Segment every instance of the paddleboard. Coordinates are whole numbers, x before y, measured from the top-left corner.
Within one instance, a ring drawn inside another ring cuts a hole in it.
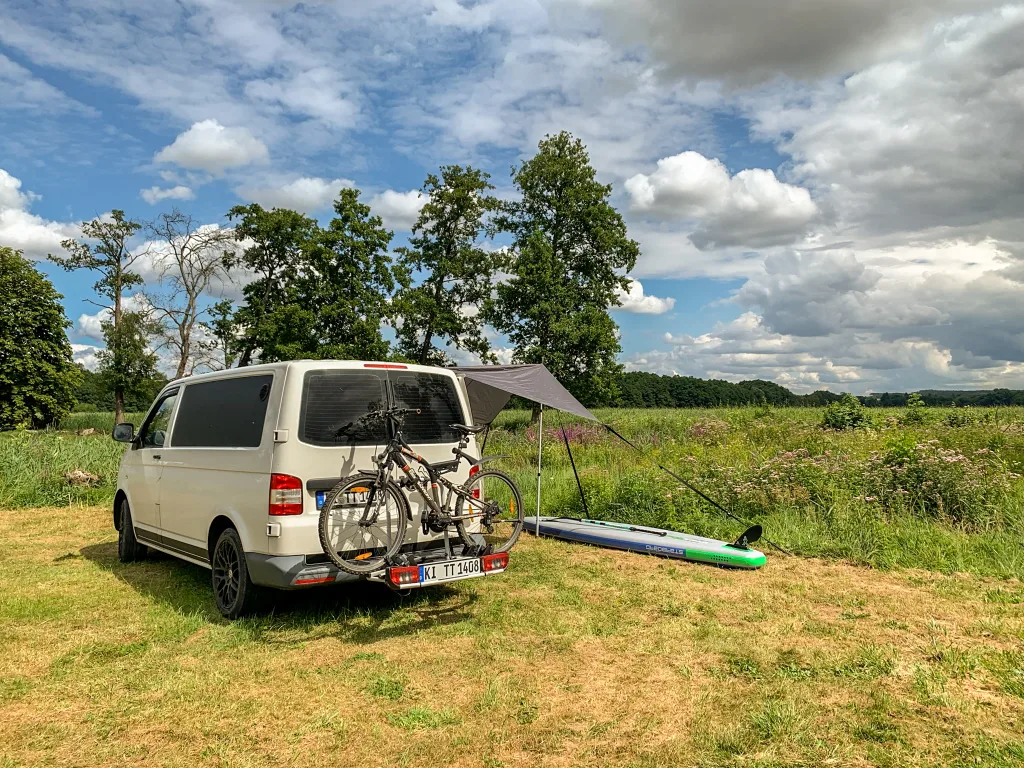
[[[539,535],[604,547],[737,568],[758,569],[766,563],[765,553],[718,540],[665,530],[614,522],[571,518],[540,517]],[[532,534],[537,533],[537,518],[531,516],[524,519],[524,529]]]

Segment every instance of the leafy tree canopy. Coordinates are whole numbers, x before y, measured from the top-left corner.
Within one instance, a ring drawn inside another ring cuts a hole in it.
[[[616,395],[615,376],[621,369],[615,358],[620,349],[617,327],[607,310],[619,303],[615,291],[629,286],[625,273],[634,267],[640,251],[637,243],[629,238],[621,215],[608,203],[612,187],[598,183],[585,146],[566,131],[540,141],[538,153],[513,171],[513,181],[521,196],[517,201],[504,203],[494,221],[495,230],[510,233],[514,240],[505,266],[512,279],[497,285],[494,300],[487,303],[487,319],[499,330],[507,334],[515,347],[514,360],[526,363],[543,363],[580,400],[592,406],[613,402]]]
[[[75,391],[80,379],[79,371],[72,361],[72,350],[66,335],[66,328],[70,325],[60,301],[62,297],[48,280],[18,251],[0,246],[0,304],[4,309],[0,316],[0,430],[22,427],[39,428],[58,421],[70,411],[75,401]]]
[[[398,292],[395,303],[401,322],[396,330],[400,353],[406,358],[421,364],[450,365],[453,361],[435,341],[446,340],[458,349],[469,351],[488,363],[496,361],[485,335],[479,309],[492,290],[492,280],[497,264],[496,254],[480,247],[478,241],[484,227],[484,216],[496,207],[497,201],[487,193],[493,189],[487,173],[468,167],[444,166],[438,176],[430,174],[425,181],[423,192],[427,197],[407,247],[397,249],[405,273],[421,275],[421,282],[415,286],[407,285]]]

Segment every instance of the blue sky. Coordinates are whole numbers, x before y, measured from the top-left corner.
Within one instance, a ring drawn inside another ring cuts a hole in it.
[[[856,4],[825,0],[789,12],[727,0],[710,7],[695,0],[640,0],[627,6],[607,0],[373,0],[361,3],[199,0],[145,7],[119,0],[12,1],[0,13],[0,240],[40,259],[82,221],[118,208],[142,220],[177,206],[205,223],[221,223],[231,205],[250,201],[294,207],[324,218],[339,186],[354,184],[402,241],[417,210],[415,191],[441,163],[470,163],[491,173],[500,194],[510,194],[509,167],[532,153],[543,134],[567,129],[583,139],[643,252],[617,318],[622,330],[623,361],[629,368],[733,379],[767,378],[802,392],[824,387],[858,392],[929,387],[1024,386],[1024,319],[1021,307],[1024,163],[1014,127],[1024,123],[1020,93],[1024,10],[1020,5],[951,0],[913,3],[896,13],[884,0]],[[87,362],[96,349],[95,316],[88,274],[68,274],[42,263],[65,299],[78,355]]]

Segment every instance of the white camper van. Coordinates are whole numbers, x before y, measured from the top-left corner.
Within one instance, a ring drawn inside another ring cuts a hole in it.
[[[261,587],[294,589],[358,578],[338,569],[325,554],[318,532],[319,508],[330,491],[343,478],[369,470],[387,441],[383,425],[339,430],[381,407],[403,408],[417,413],[402,425],[405,440],[426,463],[450,463],[448,479],[461,483],[479,468],[468,461],[452,462],[454,449],[464,446],[467,457],[480,458],[473,432],[453,426],[473,424],[465,382],[451,370],[435,367],[359,361],[292,361],[229,370],[172,381],[161,391],[138,430],[128,423],[115,426],[113,438],[131,444],[122,459],[113,511],[121,561],[139,560],[150,547],[211,570],[218,609],[230,618],[251,610]],[[409,562],[453,561],[453,550],[447,533],[420,524],[423,499],[412,492],[407,494],[410,518],[401,549]],[[502,572],[508,554],[483,566],[449,568],[429,572],[430,583]]]

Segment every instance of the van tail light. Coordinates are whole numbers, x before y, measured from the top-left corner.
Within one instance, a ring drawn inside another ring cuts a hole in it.
[[[420,579],[420,570],[418,566],[405,566],[401,567],[392,567],[388,569],[388,577],[392,584],[396,586],[406,586],[412,584],[419,583]]]
[[[271,475],[268,511],[268,515],[275,516],[302,515],[303,511],[303,493],[302,482],[299,478],[289,475],[276,473]]]
[[[509,554],[506,552],[486,555],[481,558],[482,565],[484,573],[503,570],[507,567],[509,559]]]
[[[475,465],[470,468],[469,474],[469,478],[471,479],[480,472],[480,465]],[[479,500],[481,497],[481,486],[477,485],[471,492],[472,497]]]

